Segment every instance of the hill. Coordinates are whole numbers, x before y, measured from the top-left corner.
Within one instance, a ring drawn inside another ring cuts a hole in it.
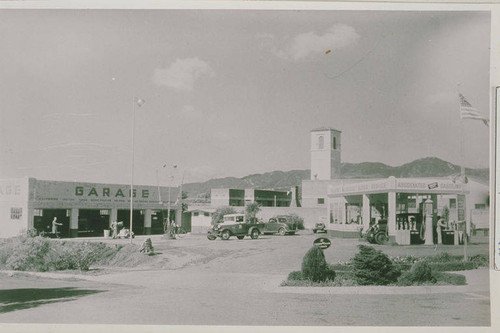
[[[188,202],[209,202],[211,188],[226,188],[243,189],[247,188],[264,189],[287,190],[294,186],[301,185],[302,180],[310,179],[310,170],[293,170],[291,171],[274,171],[261,174],[254,174],[246,176],[242,178],[230,177],[209,180],[205,182],[184,184],[183,189],[188,195]],[[349,179],[364,178],[386,178],[392,176],[400,178],[423,177],[445,177],[460,173],[460,166],[450,163],[434,157],[429,157],[416,160],[397,167],[393,167],[382,163],[365,162],[356,164],[350,163],[342,163],[341,168],[341,178]],[[489,168],[475,169],[466,168],[466,175],[472,177],[485,181],[489,180]]]

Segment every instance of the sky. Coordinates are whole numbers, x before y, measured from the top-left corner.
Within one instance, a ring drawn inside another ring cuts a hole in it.
[[[0,10],[0,178],[34,177],[40,179],[128,184],[131,178],[133,151],[134,183],[149,185],[202,181],[214,178],[310,168],[310,130],[320,127],[331,127],[342,131],[342,162],[379,162],[396,166],[429,156],[480,169],[489,165],[489,129],[480,120],[460,120],[457,83],[466,99],[485,116],[489,118],[490,16],[488,12],[281,10],[81,10]]]

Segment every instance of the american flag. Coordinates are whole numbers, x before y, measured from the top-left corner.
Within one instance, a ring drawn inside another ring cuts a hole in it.
[[[482,120],[485,125],[488,126],[488,119],[481,115],[476,108],[472,107],[472,106],[460,92],[459,94],[461,119],[469,119]]]

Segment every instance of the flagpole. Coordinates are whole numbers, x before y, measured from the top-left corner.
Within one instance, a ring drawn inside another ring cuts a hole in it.
[[[457,83],[457,89],[459,105],[461,130],[461,149],[460,147],[461,155],[461,168],[460,177],[462,184],[462,190],[465,183],[465,173],[464,142],[464,134],[465,136],[464,129],[463,120],[461,110],[461,105],[460,92],[459,88],[461,83]],[[464,197],[464,201],[463,205],[464,215],[464,230],[465,228],[464,235],[464,261],[468,261],[467,248],[467,239],[468,235],[467,232],[466,209],[465,194]],[[461,209],[458,206],[457,209]]]
[[[135,96],[133,96],[132,101],[132,111],[133,115],[132,130],[132,169],[131,174],[130,195],[130,231],[129,235],[130,239],[130,243],[132,243],[133,218],[133,192],[134,170],[134,156],[135,128]]]

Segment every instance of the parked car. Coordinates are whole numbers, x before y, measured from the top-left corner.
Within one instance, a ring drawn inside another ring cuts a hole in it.
[[[228,240],[231,236],[235,236],[240,240],[244,238],[245,236],[249,236],[253,239],[257,239],[261,233],[262,224],[257,221],[246,221],[244,214],[229,214],[223,216],[223,220],[222,223],[215,224],[212,228],[208,230],[207,237],[210,240],[214,240],[218,237],[224,240]]]
[[[387,243],[388,239],[388,235],[387,220],[385,219],[380,219],[377,223],[370,227],[366,233],[365,237],[369,243],[382,245]]]
[[[312,228],[313,233],[326,233],[326,227],[324,223],[320,222],[319,222],[317,223],[316,223],[313,229]]]
[[[283,236],[287,234],[293,235],[297,231],[297,227],[296,223],[292,220],[291,216],[285,215],[280,215],[270,218],[268,222],[263,224],[262,233],[267,234],[274,234],[278,233],[278,234]]]

